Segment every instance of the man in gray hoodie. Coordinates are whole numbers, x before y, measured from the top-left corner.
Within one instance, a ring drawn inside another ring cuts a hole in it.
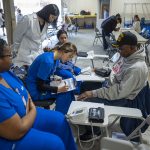
[[[145,62],[145,53],[144,49],[138,50],[137,47],[137,37],[133,34],[131,32],[127,31],[120,34],[116,44],[119,48],[119,52],[121,56],[119,60],[115,63],[112,69],[110,76],[109,84],[106,86],[96,90],[91,91],[87,91],[78,96],[78,100],[84,100],[92,102],[100,103],[104,103],[105,105],[120,106],[125,106],[131,101],[135,99],[135,98],[139,93],[146,85],[148,80],[148,69]],[[86,132],[82,135],[80,136],[80,140],[86,141],[92,138],[92,132],[90,127],[86,127]],[[94,134],[98,135],[100,134],[100,130],[98,128],[94,128]]]
[[[133,100],[138,94],[146,84],[148,80],[148,69],[145,62],[145,53],[144,49],[138,50],[137,47],[137,37],[133,34],[128,31],[126,32],[121,33],[116,43],[119,48],[119,52],[121,56],[117,63],[113,65],[112,71],[110,77],[110,82],[108,86],[107,87],[103,87],[99,89],[91,91],[87,91],[82,94],[77,98],[80,99],[85,99],[93,97],[97,97],[99,98],[95,101],[98,102],[103,103],[111,105],[117,105],[113,101],[117,102],[119,106],[123,106],[122,104],[124,103],[123,100]]]

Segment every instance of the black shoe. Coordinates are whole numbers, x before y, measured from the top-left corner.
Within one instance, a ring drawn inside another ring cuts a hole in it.
[[[101,132],[99,131],[96,133],[94,133],[94,138],[92,134],[93,133],[85,132],[84,134],[80,135],[80,140],[83,141],[88,141],[101,135]]]

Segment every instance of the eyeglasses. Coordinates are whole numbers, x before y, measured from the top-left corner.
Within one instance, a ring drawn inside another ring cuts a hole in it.
[[[12,54],[8,54],[10,55],[4,55],[0,56],[0,58],[2,58],[7,57],[12,58]]]

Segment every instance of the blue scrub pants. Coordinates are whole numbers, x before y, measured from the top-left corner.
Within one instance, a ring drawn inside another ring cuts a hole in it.
[[[73,91],[71,91],[67,92],[58,94],[51,94],[51,92],[47,92],[47,93],[48,94],[39,96],[39,99],[42,100],[53,98],[56,98],[56,105],[55,110],[60,112],[64,114],[67,114],[69,108],[72,101],[75,100],[74,93]]]
[[[75,143],[73,137],[71,130],[68,123],[65,118],[61,113],[54,111],[46,110],[41,108],[37,108],[37,115],[33,126],[25,136],[20,140],[15,143],[14,150],[76,150],[77,148]]]
[[[74,78],[73,74],[70,70],[64,69],[57,69],[55,73],[56,75],[60,76],[64,79],[70,78]],[[74,69],[72,70],[74,70],[74,74],[77,75],[79,75],[81,71],[81,69],[75,66],[74,65]]]
[[[62,69],[57,69],[55,73],[57,75],[62,77],[63,79],[74,78],[73,73],[68,70]]]

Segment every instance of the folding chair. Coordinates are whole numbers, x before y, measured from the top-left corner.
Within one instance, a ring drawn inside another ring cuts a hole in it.
[[[144,118],[144,121],[133,131],[130,135],[126,137],[126,140],[130,140],[135,138],[140,137],[140,142],[143,143],[141,129],[146,125],[150,125],[150,116],[149,114],[145,120]]]
[[[106,36],[105,38],[108,45],[108,47],[107,52],[110,58],[117,52],[118,52],[118,48],[113,47],[113,45],[112,45],[114,42],[114,40],[111,40],[110,37]],[[112,36],[111,38],[113,38]]]
[[[76,35],[78,30],[77,26],[73,25],[75,24],[70,24],[69,26],[68,24],[67,31],[70,35],[74,32]]]
[[[46,109],[50,109],[50,106],[54,104],[56,99],[57,98],[49,98],[51,99],[43,100],[39,100],[33,101],[35,105],[35,106],[42,107]]]
[[[128,113],[124,117],[120,112],[120,118],[121,116],[120,122],[120,126],[123,132],[124,133],[125,133],[127,141],[128,140],[130,140],[142,143],[142,135],[141,133],[145,132],[148,127],[150,124],[150,92],[149,85],[147,82],[147,84],[139,93],[133,101],[129,100],[125,106],[123,107],[128,107],[136,110],[136,109],[141,111],[142,115],[140,118],[140,114],[138,118],[137,113],[134,113],[135,117],[131,117],[132,115],[133,114],[128,115]],[[118,118],[109,126],[112,126],[117,119],[120,119]]]
[[[95,27],[95,37],[93,43],[93,47],[95,43],[96,45],[98,41],[98,39],[99,39],[101,43],[102,44],[103,44],[102,39],[101,40],[102,36],[102,35],[97,27],[96,29]]]

